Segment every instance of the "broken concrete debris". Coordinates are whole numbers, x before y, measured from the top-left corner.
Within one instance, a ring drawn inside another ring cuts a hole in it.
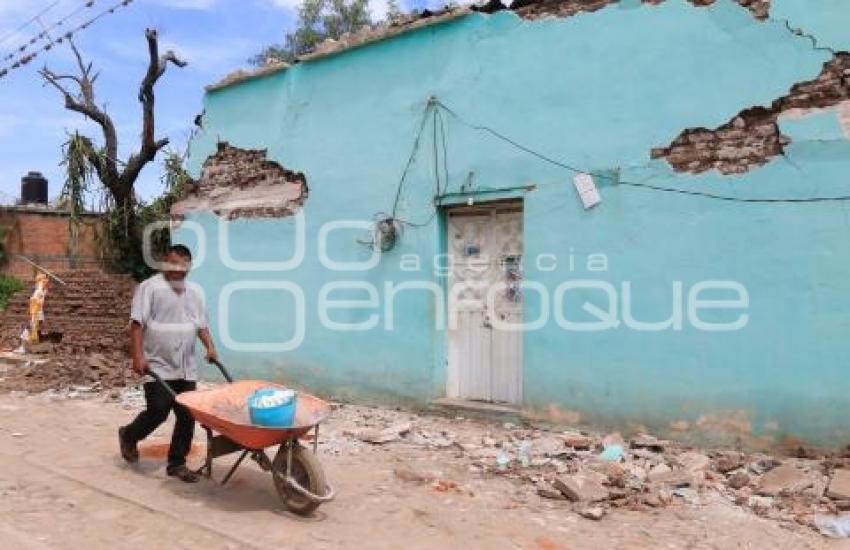
[[[606,514],[606,510],[604,508],[597,506],[583,508],[578,511],[579,515],[587,519],[594,520],[599,520],[603,518]]]
[[[124,387],[138,382],[139,378],[129,369],[129,362],[123,354],[112,353],[108,355],[99,353],[87,354],[66,353],[53,355],[42,361],[31,361],[6,370],[0,383],[0,391],[18,390],[33,393],[65,390],[71,392],[70,398],[83,393]]]
[[[842,469],[835,469],[827,490],[827,496],[833,499],[840,500],[850,500],[850,470]]]
[[[798,493],[812,485],[813,481],[810,475],[793,465],[788,464],[777,467],[769,471],[762,476],[759,483],[758,494],[766,496],[777,496],[781,494],[794,494]]]
[[[816,528],[816,516],[821,526],[828,526],[838,512],[850,508],[850,469],[842,468],[849,462],[840,456],[825,459],[785,458],[782,463],[767,454],[726,451],[700,452],[671,441],[663,441],[646,434],[626,438],[513,424],[497,425],[470,419],[441,417],[402,411],[335,403],[333,421],[324,428],[319,443],[320,454],[347,455],[380,452],[398,453],[400,464],[388,473],[394,481],[457,498],[475,498],[478,481],[459,481],[456,472],[463,472],[482,483],[494,477],[515,485],[511,500],[563,509],[593,521],[602,520],[617,508],[639,511],[674,506],[696,506],[718,498],[737,505],[757,515],[789,525]],[[106,390],[95,383],[66,385],[64,391],[52,390],[43,393],[11,392],[12,397],[45,400],[100,395],[133,410],[143,406],[143,393],[135,388]],[[109,370],[112,360],[108,354],[96,353],[79,357],[78,364],[97,371]],[[623,452],[619,461],[604,461],[598,456],[605,445],[619,445]],[[411,457],[428,457],[428,469],[420,469]]]
[[[746,472],[742,471],[738,471],[731,475],[728,479],[728,484],[730,488],[735,489],[740,489],[749,485],[750,483],[750,477]]]
[[[380,430],[376,429],[366,429],[351,433],[362,441],[373,444],[382,444],[397,440],[408,433],[412,425],[408,422],[388,427]]]
[[[570,430],[562,431],[511,424],[499,426],[468,419],[454,419],[344,405],[337,412],[342,426],[320,443],[320,452],[359,454],[398,445],[403,456],[409,456],[415,448],[441,454],[437,462],[486,479],[494,476],[514,482],[525,500],[534,499],[594,520],[602,519],[614,509],[644,510],[672,506],[696,506],[714,499],[721,499],[745,508],[753,514],[789,525],[813,528],[815,514],[833,514],[850,504],[850,497],[840,488],[850,470],[837,470],[829,477],[828,461],[809,458],[785,458],[781,463],[771,455],[722,450],[702,452],[645,434],[623,439],[617,434],[603,436]],[[393,477],[401,482],[421,485],[437,492],[465,492],[454,487],[445,473],[435,471],[417,472],[406,464],[393,472]],[[622,455],[619,461],[605,461],[598,456],[606,444],[622,446]],[[831,476],[833,493],[826,495]]]
[[[559,491],[570,500],[576,502],[595,502],[605,500],[609,497],[609,492],[600,481],[587,473],[573,474],[575,475],[557,477],[553,483],[554,488]],[[606,481],[606,477],[602,476]]]

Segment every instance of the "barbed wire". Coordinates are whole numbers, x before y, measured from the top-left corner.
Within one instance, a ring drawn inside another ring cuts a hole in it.
[[[38,36],[42,36],[47,37],[48,42],[39,48],[18,58],[15,62],[0,69],[0,80],[10,73],[10,72],[23,67],[31,62],[40,54],[50,50],[55,46],[69,40],[76,34],[92,25],[105,16],[113,14],[120,8],[129,6],[135,0],[121,0],[107,8],[80,24],[64,33],[56,38],[51,38],[48,31],[60,25],[55,23],[40,33],[29,42],[26,47],[33,44],[39,40]],[[94,0],[89,0],[80,8],[78,8],[77,13],[94,4]],[[63,20],[66,21],[73,16],[69,15]],[[5,57],[0,62],[9,61]],[[24,48],[24,52],[28,48]]]

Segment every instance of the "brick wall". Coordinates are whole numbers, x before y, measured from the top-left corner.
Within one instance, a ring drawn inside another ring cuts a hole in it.
[[[171,209],[173,217],[180,219],[188,212],[199,210],[211,211],[227,219],[243,217],[284,217],[294,214],[304,203],[309,195],[305,174],[286,169],[277,162],[267,159],[267,150],[240,149],[223,142],[218,144],[217,152],[206,159],[203,166],[200,180],[189,189],[186,196]]]
[[[791,142],[789,138],[780,134],[777,120],[780,115],[793,109],[814,109],[832,107],[850,99],[850,53],[840,51],[826,64],[818,77],[813,80],[793,85],[788,94],[775,100],[767,107],[756,106],[745,109],[736,115],[727,123],[715,129],[691,128],[684,130],[669,146],[654,148],[651,153],[652,158],[664,158],[678,171],[699,173],[715,169],[724,174],[742,173],[766,163],[772,158],[783,153],[783,147]]]
[[[85,215],[79,227],[79,234],[77,256],[71,258],[71,238],[68,213],[32,207],[0,207],[0,227],[6,228],[5,251],[9,260],[2,272],[27,280],[32,279],[33,267],[16,256],[23,255],[52,271],[64,271],[81,268],[94,269],[99,267],[96,242],[96,233],[100,223],[99,217],[92,215]]]

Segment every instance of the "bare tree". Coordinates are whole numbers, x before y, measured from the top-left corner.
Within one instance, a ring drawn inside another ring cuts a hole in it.
[[[99,180],[112,198],[113,206],[120,219],[120,224],[127,239],[117,252],[126,259],[141,260],[141,237],[136,223],[134,186],[142,170],[169,142],[168,138],[155,139],[155,100],[154,87],[165,72],[169,62],[181,68],[187,64],[170,50],[160,56],[157,31],[151,28],[145,31],[149,52],[149,66],[139,88],[138,99],[142,105],[142,131],[140,148],[124,163],[118,159],[119,143],[115,124],[104,108],[96,105],[94,85],[100,73],[93,72],[92,63],[85,63],[81,54],[73,42],[69,42],[77,62],[78,74],[59,74],[45,67],[38,71],[44,82],[54,87],[63,95],[66,109],[79,113],[95,122],[102,130],[103,146],[97,149],[91,139],[85,136],[81,137],[83,154]]]

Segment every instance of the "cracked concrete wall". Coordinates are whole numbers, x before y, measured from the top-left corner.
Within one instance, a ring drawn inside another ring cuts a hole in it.
[[[548,315],[548,324],[523,336],[523,408],[543,414],[568,410],[571,421],[628,430],[642,427],[676,434],[778,443],[787,436],[834,448],[850,442],[846,365],[850,363],[850,243],[846,231],[847,203],[757,204],[712,200],[618,185],[617,180],[748,199],[846,195],[850,171],[850,145],[841,126],[845,104],[806,111],[787,109],[775,120],[783,153],[740,174],[678,172],[664,159],[650,159],[651,148],[670,143],[686,128],[719,128],[753,105],[768,108],[797,84],[816,80],[836,51],[850,50],[837,28],[848,21],[848,3],[805,0],[772,0],[768,19],[759,20],[733,0],[719,0],[705,8],[674,0],[651,6],[634,1],[572,16],[527,20],[510,11],[468,16],[208,93],[204,129],[192,144],[195,173],[222,139],[241,149],[268,149],[268,159],[309,174],[310,198],[296,217],[224,220],[208,212],[191,212],[185,217],[205,230],[207,257],[191,275],[205,287],[223,359],[241,377],[289,380],[334,396],[422,404],[446,392],[446,334],[434,328],[440,305],[428,291],[401,291],[393,301],[394,323],[345,333],[324,328],[316,307],[323,288],[342,276],[324,267],[322,254],[337,261],[368,262],[372,252],[359,242],[372,236],[361,228],[339,228],[318,239],[327,221],[370,220],[391,209],[428,97],[435,96],[471,123],[484,124],[549,157],[615,178],[597,180],[603,203],[588,212],[577,202],[571,174],[446,116],[448,180],[440,188],[450,194],[472,189],[477,199],[508,197],[524,199],[524,275],[546,288],[551,299],[564,281],[589,279],[632,290],[631,316],[647,323],[670,319],[677,281],[687,291],[706,279],[736,281],[749,291],[748,324],[736,332],[705,332],[686,324],[681,330],[635,331],[622,324],[624,301],[614,302],[620,324],[612,330],[581,332],[563,330],[554,320],[558,314],[577,322],[594,320],[583,306],[610,307],[604,291],[569,292],[557,307],[531,290],[525,294],[523,315],[530,321]],[[435,210],[431,120],[398,202],[398,217],[409,221],[394,250],[379,257],[375,268],[341,274],[363,284],[443,283],[432,268],[433,255],[445,249],[445,231]],[[304,342],[287,352],[259,351],[230,343],[284,342],[298,333],[297,299],[281,288],[281,280],[296,284],[308,306],[302,320]],[[378,306],[349,307],[332,313],[334,320],[366,323],[375,315],[383,322],[387,302],[379,292]],[[588,271],[586,259],[597,252],[607,257],[607,271]],[[707,321],[734,321],[740,311],[707,312]],[[336,297],[372,303],[362,288]],[[191,246],[199,246],[187,224],[176,236]],[[226,295],[232,317],[224,319],[216,306]],[[232,293],[233,286],[259,282],[265,287]],[[419,269],[405,270],[404,257],[419,257]],[[231,269],[234,259],[256,267],[248,272]],[[219,258],[223,236],[230,256]]]

